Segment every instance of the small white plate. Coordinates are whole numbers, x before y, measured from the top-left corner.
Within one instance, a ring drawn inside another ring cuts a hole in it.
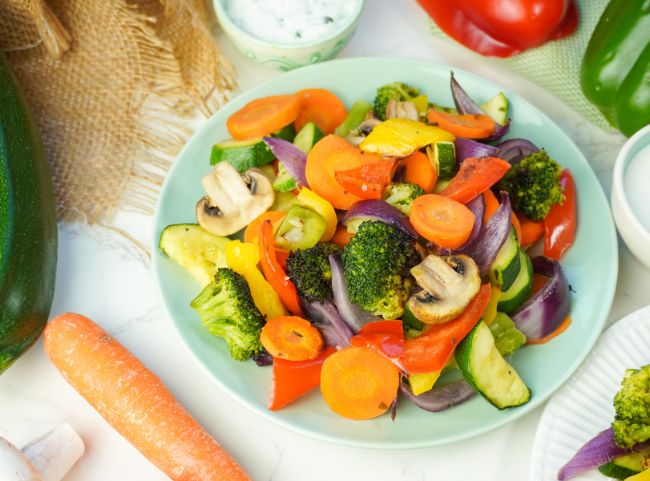
[[[613,420],[614,412],[612,401],[620,386],[620,382],[626,369],[639,367],[650,362],[650,305],[630,314],[609,328],[601,337],[596,346],[582,365],[571,378],[551,399],[544,411],[537,431],[533,447],[530,475],[530,481],[557,481],[557,472],[576,452],[585,442],[609,426]],[[607,478],[594,469],[575,478],[575,481],[603,481]]]

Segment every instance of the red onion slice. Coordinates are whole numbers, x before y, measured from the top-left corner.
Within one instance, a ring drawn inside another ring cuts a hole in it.
[[[334,302],[340,315],[354,333],[358,333],[365,323],[379,319],[380,318],[364,310],[357,305],[351,302],[348,295],[348,291],[343,272],[342,260],[340,251],[329,256],[329,262],[331,267],[332,277],[332,289],[334,298]]]
[[[597,435],[585,443],[578,451],[558,472],[557,477],[558,481],[565,481],[574,478],[584,472],[595,468],[612,460],[617,457],[642,450],[650,447],[650,441],[639,444],[630,449],[624,449],[619,447],[615,442],[612,428],[610,427]]]
[[[316,327],[318,327],[327,345],[334,347],[344,347],[350,345],[349,341],[353,334],[353,332],[343,319],[332,302],[327,301],[323,303],[317,302],[307,303],[303,301],[303,307],[308,317]]]
[[[498,149],[497,147],[482,143],[474,140],[462,138],[456,138],[455,143],[456,160],[460,165],[464,159],[469,158],[492,157],[497,155]]]
[[[464,380],[460,380],[441,386],[436,386],[430,390],[417,396],[413,394],[410,386],[404,380],[400,384],[400,390],[402,394],[420,408],[432,412],[440,412],[452,407],[460,404],[474,397],[476,391]]]
[[[489,219],[487,223],[480,231],[479,235],[471,244],[467,244],[456,252],[470,256],[476,263],[482,276],[486,275],[490,266],[494,261],[499,251],[505,242],[511,229],[511,219],[512,213],[511,204],[507,192],[501,192],[501,205]]]
[[[525,139],[518,138],[514,139],[510,139],[500,143],[496,147],[498,150],[497,156],[513,164],[515,164],[525,157],[540,150],[536,145]]]
[[[299,187],[308,187],[308,183],[306,177],[305,170],[307,155],[293,144],[281,138],[269,137],[263,137],[264,141],[278,160],[286,169],[289,173],[296,181]]]
[[[570,304],[569,285],[559,262],[543,256],[539,256],[532,260],[534,272],[549,277],[548,282],[533,296],[524,303],[512,316],[517,328],[523,332],[528,339],[540,339],[552,333],[570,313]]]
[[[399,210],[386,202],[381,200],[363,200],[354,204],[345,214],[340,221],[346,226],[353,220],[363,218],[381,221],[400,229],[413,238],[417,240],[418,234],[411,225],[407,216]]]

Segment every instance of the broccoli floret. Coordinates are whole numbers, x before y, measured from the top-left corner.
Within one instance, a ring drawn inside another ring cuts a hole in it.
[[[332,274],[329,262],[329,255],[340,249],[338,245],[331,243],[319,243],[310,248],[295,251],[290,254],[287,260],[287,274],[295,285],[300,297],[309,302],[324,302],[333,298],[331,283]]]
[[[404,303],[409,296],[412,284],[409,271],[422,260],[416,250],[414,240],[400,229],[379,221],[364,221],[359,227],[358,231],[345,248],[343,254],[343,273],[347,283],[350,300],[372,314],[379,315],[386,319],[398,319],[402,316]]]
[[[394,83],[387,84],[378,88],[373,107],[374,113],[377,118],[381,120],[385,120],[387,107],[390,100],[403,101],[407,101],[419,95],[420,91],[418,88],[413,87],[401,82],[392,82]]]
[[[564,198],[563,192],[559,182],[560,166],[557,162],[550,158],[546,151],[542,150],[526,157],[510,168],[501,181],[497,184],[497,188],[508,192],[512,203],[515,209],[524,213],[529,219],[537,221],[544,219],[553,205],[561,202]]]
[[[246,360],[262,352],[263,348],[259,339],[261,330],[265,321],[263,316],[254,304],[248,284],[242,276],[229,268],[219,268],[212,283],[208,284],[198,296],[191,302],[191,306],[198,314],[203,324],[210,333],[223,338],[229,345],[231,358],[238,360]]]
[[[408,216],[410,213],[413,201],[418,197],[425,194],[425,192],[419,185],[410,183],[391,183],[384,193],[385,201],[398,209]]]
[[[637,370],[633,369],[627,370],[621,384],[621,388],[614,398],[615,418],[612,426],[616,443],[622,448],[629,448],[636,444],[646,441],[650,438],[650,365],[646,365]]]

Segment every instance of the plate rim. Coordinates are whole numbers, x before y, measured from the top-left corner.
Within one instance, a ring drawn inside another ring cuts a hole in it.
[[[511,415],[461,433],[444,435],[436,439],[416,441],[380,441],[376,442],[344,438],[304,428],[275,415],[273,411],[261,409],[251,401],[233,391],[206,366],[192,349],[180,330],[178,323],[171,314],[171,309],[164,294],[156,255],[152,259],[152,269],[158,294],[168,318],[189,355],[205,374],[232,398],[263,418],[291,431],[305,435],[310,438],[346,446],[379,450],[392,450],[419,449],[449,444],[475,437],[503,426],[528,414],[547,400],[572,376],[589,354],[601,335],[613,302],[618,276],[619,253],[617,247],[610,260],[612,275],[603,304],[604,311],[599,324],[591,333],[590,337],[565,373],[554,382],[545,394],[535,397],[528,403],[519,409],[510,411]],[[157,200],[153,218],[152,233],[152,252],[158,249],[157,234],[162,200],[178,165],[177,160],[182,157],[206,124],[224,108],[234,102],[254,98],[257,91],[271,82],[278,82],[283,79],[301,76],[306,71],[328,68],[331,64],[380,63],[390,63],[411,64],[411,68],[438,68],[459,73],[482,81],[486,85],[515,96],[523,102],[539,117],[561,130],[568,141],[578,151],[597,187],[597,194],[609,209],[604,214],[609,221],[612,245],[617,246],[616,230],[607,198],[593,168],[571,137],[551,118],[523,96],[510,91],[499,84],[479,74],[454,66],[429,60],[382,56],[363,56],[331,60],[311,65],[283,73],[243,91],[231,99],[212,115],[204,120],[201,126],[197,128],[177,155],[165,178]]]
[[[619,332],[632,327],[639,323],[644,323],[650,325],[650,304],[639,308],[629,313],[615,321],[603,332],[598,341],[578,370],[576,370],[562,387],[562,388],[555,392],[545,407],[540,418],[531,450],[531,462],[529,470],[529,478],[533,481],[541,478],[535,476],[543,473],[538,472],[537,468],[542,466],[541,462],[537,463],[533,461],[540,459],[543,452],[540,448],[543,442],[547,442],[551,438],[543,439],[542,434],[547,430],[547,426],[553,414],[553,410],[558,409],[557,404],[565,398],[569,396],[568,391],[583,376],[592,360],[600,354],[601,344],[603,349],[611,350],[614,346],[610,345],[616,342]],[[608,424],[601,427],[604,429]],[[604,476],[603,479],[610,479]]]

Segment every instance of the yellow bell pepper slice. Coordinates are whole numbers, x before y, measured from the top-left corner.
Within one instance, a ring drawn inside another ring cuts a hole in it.
[[[501,296],[501,290],[493,285],[491,288],[491,293],[490,298],[487,305],[484,310],[482,315],[482,319],[485,324],[489,326],[494,320],[496,318],[497,312],[498,303]]]
[[[420,95],[410,100],[415,106],[417,111],[420,116],[425,116],[429,107],[427,95]]]
[[[319,241],[329,241],[333,236],[336,230],[338,222],[337,216],[332,204],[308,188],[303,187],[297,197],[298,204],[311,209],[322,216],[326,223],[326,228]]]
[[[259,246],[255,243],[244,243],[238,240],[233,240],[228,243],[225,248],[226,261],[229,267],[244,277],[249,286],[254,303],[267,320],[286,315],[288,315],[278,295],[257,267],[259,260]]]
[[[409,374],[408,378],[411,389],[414,395],[419,395],[432,389],[435,383],[440,376],[442,371],[441,370],[437,371],[434,371],[427,373]]]
[[[626,481],[650,481],[650,469],[646,469],[646,470],[629,477],[624,480]]]
[[[407,119],[396,118],[385,121],[377,125],[367,137],[358,145],[362,151],[393,157],[404,157],[413,153],[414,151],[438,141],[455,141],[454,135],[438,127]]]

